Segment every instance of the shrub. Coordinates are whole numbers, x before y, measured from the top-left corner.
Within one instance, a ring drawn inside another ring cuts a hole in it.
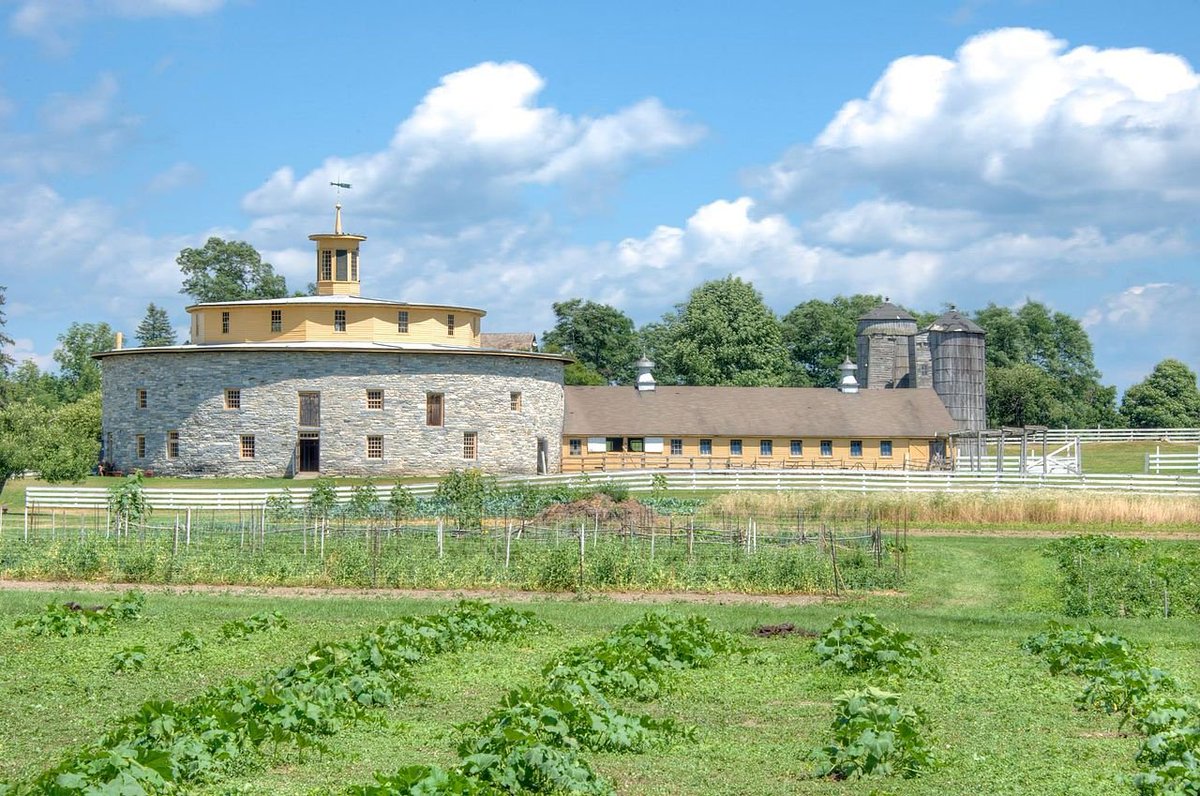
[[[928,718],[920,707],[902,705],[900,695],[869,686],[862,690],[847,691],[835,698],[835,715],[830,743],[813,750],[811,755],[817,762],[816,775],[838,779],[855,779],[866,776],[899,774],[904,777],[914,777],[935,766],[936,762],[927,734]]]
[[[890,673],[899,673],[905,671],[929,671],[929,653],[914,641],[909,635],[884,625],[872,614],[864,613],[853,616],[837,618],[816,643],[815,651],[822,665],[831,666],[847,673],[881,670]]]

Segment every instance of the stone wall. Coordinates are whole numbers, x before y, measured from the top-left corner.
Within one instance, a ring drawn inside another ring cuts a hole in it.
[[[130,352],[102,358],[104,457],[122,470],[149,469],[160,475],[285,476],[297,471],[298,393],[320,392],[320,419],[319,432],[321,473],[336,475],[434,474],[475,465],[490,473],[535,473],[539,438],[545,438],[549,471],[559,469],[564,409],[561,361],[515,356],[487,356],[447,353],[194,350]],[[444,425],[426,426],[426,397],[431,391],[444,394]],[[463,459],[463,432],[477,433],[477,460]],[[367,459],[367,436],[383,436],[383,459]],[[366,390],[384,390],[384,409],[367,409]],[[254,435],[255,458],[240,458],[241,435]],[[167,459],[167,433],[179,431],[179,457]],[[225,389],[239,388],[241,409],[225,409]],[[137,458],[136,435],[145,435],[145,457]],[[510,393],[521,392],[520,410],[511,410]],[[137,408],[138,389],[146,389],[146,408]]]

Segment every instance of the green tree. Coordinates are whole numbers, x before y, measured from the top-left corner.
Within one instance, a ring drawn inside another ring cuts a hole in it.
[[[676,321],[672,323],[666,360],[684,383],[694,385],[778,386],[789,383],[791,369],[779,322],[752,284],[731,276],[724,279],[708,281],[693,290],[687,302],[678,308]]]
[[[26,404],[9,403],[0,405],[0,493],[8,480],[30,469],[31,434],[37,419]]]
[[[991,304],[976,314],[975,319],[987,332],[988,421],[994,425],[1038,424],[1077,427],[1097,426],[1120,427],[1124,422],[1116,408],[1116,388],[1100,383],[1101,374],[1095,367],[1090,339],[1078,320],[1062,312],[1051,312],[1043,303],[1028,301],[1017,311]],[[1010,386],[1019,384],[1039,391],[1036,395],[1003,397]],[[1034,380],[1028,371],[1009,373],[1005,371],[1020,365],[1030,365],[1048,378]]]
[[[99,390],[101,385],[101,372],[99,363],[92,358],[93,354],[115,348],[115,333],[106,322],[96,323],[72,323],[66,332],[58,336],[59,346],[52,355],[59,366],[62,389],[60,394],[69,402],[77,400],[87,394]]]
[[[189,295],[198,303],[232,301],[283,297],[287,295],[286,278],[275,273],[271,264],[263,261],[259,253],[249,243],[238,241],[226,241],[217,237],[210,237],[202,248],[184,248],[176,260],[185,279],[180,292]]]
[[[72,403],[63,405],[48,411],[43,419],[37,422],[30,435],[31,445],[30,469],[37,471],[41,478],[52,483],[81,480],[91,473],[99,458],[101,427],[101,398],[99,392],[93,392]]]
[[[1200,426],[1200,390],[1197,386],[1197,375],[1182,362],[1175,359],[1167,359],[1158,363],[1150,374],[1143,381],[1128,388],[1123,397],[1120,411],[1131,426],[1141,428],[1171,428]]]
[[[176,345],[176,333],[171,324],[166,310],[157,306],[152,302],[147,307],[146,314],[136,331],[136,336],[143,347]]]
[[[648,358],[655,362],[653,374],[658,383],[672,385],[680,383],[680,379],[674,367],[671,357],[673,332],[678,320],[678,312],[668,312],[659,321],[646,323],[638,329],[639,348]]]
[[[782,335],[798,377],[793,381],[798,385],[812,385],[820,387],[837,387],[841,381],[838,367],[847,356],[856,359],[857,319],[883,301],[882,297],[875,295],[856,294],[851,296],[837,296],[828,302],[816,298],[798,305],[785,315],[781,321]]]
[[[627,315],[612,306],[578,299],[553,304],[556,320],[555,326],[543,335],[543,346],[546,350],[563,352],[574,356],[583,368],[567,374],[567,383],[596,383],[591,373],[599,374],[604,383],[632,383],[634,372],[633,362],[639,357],[637,336],[633,322]],[[571,381],[573,377],[588,379],[581,382]]]
[[[50,373],[42,372],[33,360],[24,360],[17,365],[6,382],[5,400],[14,403],[22,403],[27,402],[49,408],[55,407],[62,403],[60,380]]]
[[[6,303],[6,287],[0,284],[0,381],[6,378],[10,368],[14,363],[14,359],[4,350],[5,346],[11,346],[14,342],[4,331],[7,322],[6,315],[3,308]],[[0,398],[4,397],[0,394]]]

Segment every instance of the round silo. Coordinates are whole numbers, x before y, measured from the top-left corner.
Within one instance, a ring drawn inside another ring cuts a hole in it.
[[[857,329],[857,357],[860,376],[858,380],[861,388],[866,389],[896,388],[914,386],[912,355],[912,344],[917,331],[916,320],[910,313],[886,301],[858,318]]]
[[[985,333],[982,327],[952,308],[933,322],[927,330],[933,374],[933,386],[960,430],[982,430],[987,428],[985,367],[986,361]]]

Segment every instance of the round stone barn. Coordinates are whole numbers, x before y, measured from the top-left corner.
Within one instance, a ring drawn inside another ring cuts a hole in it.
[[[494,346],[480,328],[485,312],[477,308],[392,301],[360,297],[359,236],[343,233],[339,205],[333,232],[315,235],[317,296],[190,305],[191,333],[187,345],[118,349],[99,354],[103,377],[103,458],[106,468],[128,471],[136,468],[160,474],[240,476],[288,476],[307,473],[370,475],[445,472],[472,466],[493,473],[553,472],[559,470],[564,409],[563,371],[566,357],[513,347],[513,335],[498,335]]]

